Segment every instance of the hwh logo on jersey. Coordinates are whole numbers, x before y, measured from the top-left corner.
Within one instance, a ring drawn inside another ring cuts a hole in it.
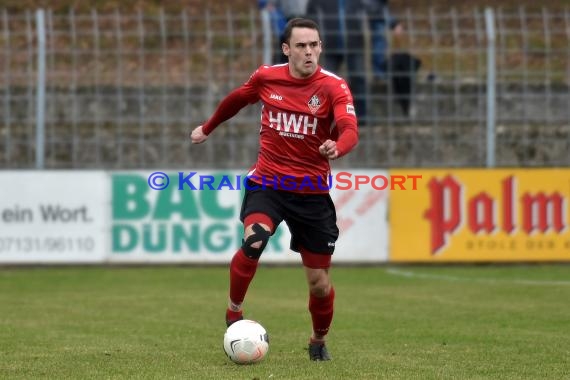
[[[277,112],[276,114],[269,110],[269,127],[279,131],[298,133],[306,135],[310,134],[315,136],[317,129],[318,118],[312,117],[310,121],[308,115],[300,115],[283,112]]]

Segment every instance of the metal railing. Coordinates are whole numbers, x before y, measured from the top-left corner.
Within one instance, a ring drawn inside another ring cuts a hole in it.
[[[256,68],[267,60],[267,41],[277,47],[277,36],[267,39],[270,30],[255,7],[240,13],[228,8],[223,13],[209,11],[148,14],[92,11],[88,14],[54,14],[51,10],[21,13],[0,12],[0,168],[94,168],[205,167],[244,168],[256,160],[259,105],[247,108],[223,126],[203,146],[190,146],[185,135],[209,116],[220,99],[231,89],[243,83]],[[420,71],[411,74],[410,109],[404,113],[400,104],[401,96],[394,92],[396,73],[381,80],[374,78],[370,64],[371,47],[366,19],[362,19],[363,31],[349,31],[365,36],[364,47],[346,53],[361,54],[365,61],[367,126],[360,128],[361,142],[356,151],[335,165],[369,167],[492,166],[568,166],[570,162],[570,10],[544,8],[538,12],[521,8],[514,10],[484,9],[417,12],[410,9],[395,15],[404,24],[406,33],[401,37],[388,36],[391,43],[388,53],[408,52],[422,61]],[[351,68],[343,66],[338,74],[346,76]]]

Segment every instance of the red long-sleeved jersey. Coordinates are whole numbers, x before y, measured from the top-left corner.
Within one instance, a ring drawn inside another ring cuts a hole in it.
[[[213,115],[203,126],[203,131],[207,136],[220,124],[232,117],[244,107],[261,100],[263,104],[261,115],[260,148],[257,161],[249,173],[250,178],[256,183],[300,193],[328,193],[330,169],[329,161],[319,153],[319,146],[328,139],[336,141],[339,157],[349,152],[358,142],[357,122],[351,92],[344,80],[319,66],[314,74],[308,78],[298,79],[290,75],[288,64],[269,66],[262,66],[256,70],[245,84],[233,91],[221,101]]]

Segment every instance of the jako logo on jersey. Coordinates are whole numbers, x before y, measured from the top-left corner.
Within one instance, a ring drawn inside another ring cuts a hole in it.
[[[308,106],[311,112],[314,114],[317,112],[321,105],[321,103],[317,95],[313,95],[309,101],[308,104]]]
[[[348,114],[352,114],[355,115],[355,110],[353,105],[351,104],[347,104],[346,107],[346,111]]]
[[[318,118],[312,117],[310,121],[308,115],[304,115],[292,114],[284,112],[277,112],[269,111],[269,127],[278,131],[292,132],[294,133],[308,135],[308,134],[315,135],[317,130],[317,126]]]
[[[283,100],[283,97],[279,95],[271,93],[273,94],[270,95],[270,99],[275,99],[281,101]]]

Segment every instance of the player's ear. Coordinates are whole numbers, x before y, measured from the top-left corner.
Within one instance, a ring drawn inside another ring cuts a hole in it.
[[[288,44],[286,43],[282,43],[282,51],[285,56],[289,56],[290,52],[290,48]]]

